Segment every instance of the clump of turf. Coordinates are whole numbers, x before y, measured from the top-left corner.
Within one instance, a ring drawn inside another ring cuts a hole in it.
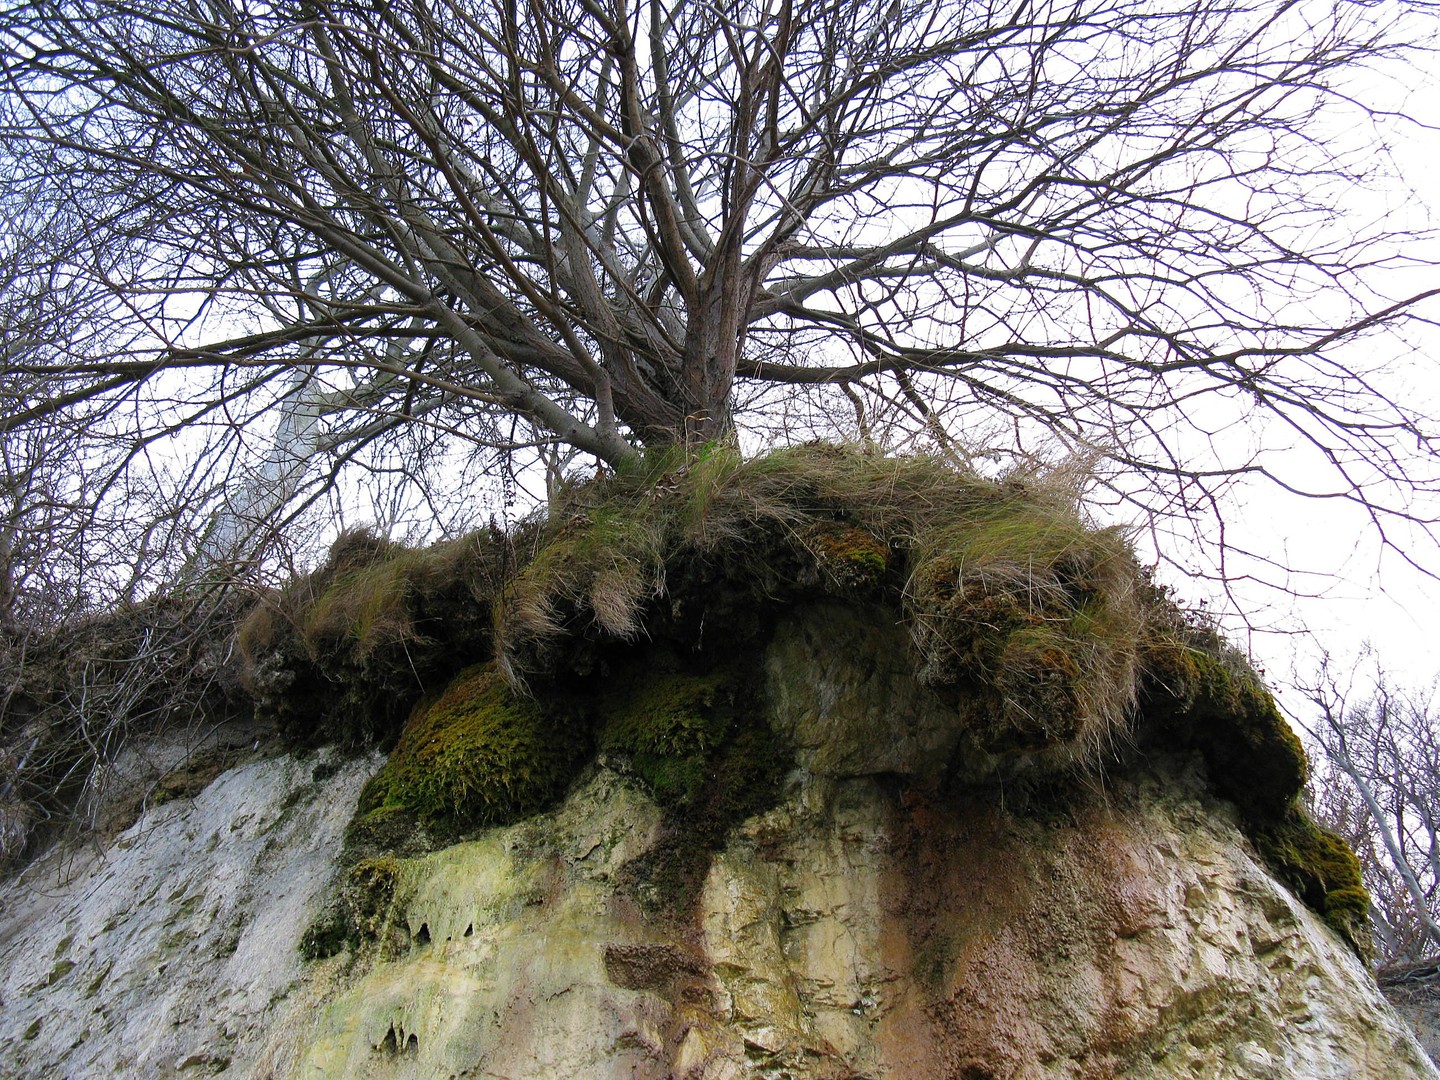
[[[282,734],[300,743],[339,742],[350,746],[391,742],[415,700],[459,669],[491,654],[491,603],[512,557],[509,538],[495,530],[482,530],[457,540],[413,550],[360,530],[343,533],[319,569],[262,598],[241,626],[236,639],[258,715],[272,719]]]
[[[1123,534],[1115,529],[1090,529],[1069,505],[1019,490],[1000,492],[920,535],[905,599],[921,664],[920,680],[935,686],[979,686],[983,692],[981,744],[993,751],[1069,745],[1077,758],[1090,755],[1127,724],[1136,700],[1139,646],[1148,616],[1137,591],[1138,569]]]
[[[746,460],[728,448],[713,448],[687,459],[662,458],[646,472],[583,485],[566,494],[540,528],[537,555],[508,583],[496,611],[501,661],[516,681],[551,669],[576,640],[692,635],[692,647],[702,647],[705,636],[752,641],[774,622],[762,614],[815,595],[893,603],[909,622],[920,680],[950,694],[984,698],[984,707],[967,710],[977,721],[977,741],[992,752],[1038,751],[1085,760],[1123,728],[1133,712],[1147,612],[1139,569],[1121,530],[1094,528],[1082,515],[1077,487],[1060,477],[990,481],[929,457],[892,458],[817,444]]]

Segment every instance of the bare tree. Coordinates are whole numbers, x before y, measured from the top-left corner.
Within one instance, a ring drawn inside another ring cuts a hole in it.
[[[1425,518],[1410,498],[1435,480],[1432,427],[1346,344],[1417,317],[1418,297],[1388,294],[1404,241],[1344,209],[1378,159],[1379,142],[1331,143],[1340,126],[1372,122],[1357,75],[1426,45],[1424,4],[1274,0],[979,0],[752,0],[719,6],[688,0],[281,0],[17,0],[0,10],[4,197],[67,238],[25,268],[28,283],[63,280],[84,302],[5,353],[0,434],[67,431],[100,492],[146,469],[129,487],[163,492],[181,554],[212,521],[211,545],[245,546],[331,484],[409,485],[427,500],[502,462],[555,461],[559,444],[624,468],[647,446],[730,437],[784,421],[807,431],[837,423],[880,440],[911,436],[1013,458],[1044,440],[1108,460],[1130,477],[1120,489],[1149,513],[1206,513],[1228,478],[1260,474],[1294,488],[1265,455],[1217,462],[1211,451],[1238,425],[1272,424],[1321,457],[1328,473],[1309,492],[1358,501],[1377,522]]]
[[[1440,953],[1440,713],[1434,708],[1434,692],[1415,693],[1399,689],[1379,672],[1373,693],[1356,702],[1353,685],[1344,685],[1327,664],[1304,690],[1314,710],[1309,732],[1318,749],[1316,774],[1312,778],[1312,801],[1319,818],[1350,841],[1360,857],[1365,881],[1373,900],[1372,918],[1381,964],[1415,961]]]

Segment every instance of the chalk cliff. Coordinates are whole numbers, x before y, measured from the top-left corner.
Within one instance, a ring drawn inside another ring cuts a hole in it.
[[[4,1073],[17,1076],[690,1077],[1385,1077],[1438,1075],[1345,942],[1273,875],[1239,824],[1234,805],[1210,791],[1199,754],[1132,748],[1112,766],[1053,783],[1017,779],[937,788],[934,763],[949,759],[944,706],[868,648],[890,636],[826,608],[782,627],[764,665],[776,726],[790,732],[797,758],[772,805],[735,825],[688,877],[665,812],[623,758],[592,763],[554,809],[419,854],[346,855],[345,831],[379,756],[343,757],[333,750],[279,756],[227,771],[202,791],[152,810],[105,849],[56,852],[0,892]],[[305,960],[301,943],[337,902],[364,939],[326,958]],[[810,649],[822,628],[831,647],[819,658]]]
[[[1070,496],[1027,483],[982,481],[939,463],[812,447],[747,461],[715,452],[650,476],[591,484],[514,536],[489,532],[423,551],[348,534],[320,569],[270,596],[206,656],[243,655],[246,702],[194,741],[169,728],[134,740],[97,788],[115,809],[139,803],[139,818],[48,851],[0,887],[0,1073],[20,1077],[813,1078],[817,1080],[1162,1077],[1440,1077],[1366,972],[1365,895],[1353,854],[1304,813],[1305,756],[1254,671],[1210,629],[1185,618],[1137,565],[1121,533],[1087,525]],[[64,721],[64,690],[33,683],[27,732]]]

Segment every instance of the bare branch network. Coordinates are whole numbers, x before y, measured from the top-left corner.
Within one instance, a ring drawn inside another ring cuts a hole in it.
[[[1440,955],[1440,714],[1436,711],[1435,685],[1417,691],[1400,686],[1380,668],[1373,669],[1374,689],[1367,697],[1356,684],[1367,681],[1372,671],[1342,677],[1326,659],[1300,689],[1310,707],[1306,729],[1316,753],[1311,755],[1319,773],[1311,779],[1312,806],[1321,821],[1344,837],[1358,854],[1367,890],[1372,898],[1371,919],[1381,967],[1414,963]]]
[[[558,469],[573,450],[623,468],[647,445],[836,431],[894,446],[916,438],[1010,461],[1041,443],[1099,455],[1129,477],[1116,486],[1149,513],[1197,514],[1237,474],[1307,485],[1273,469],[1261,428],[1325,463],[1318,493],[1359,501],[1378,522],[1421,516],[1412,497],[1433,488],[1436,441],[1422,410],[1345,348],[1359,336],[1417,319],[1419,297],[1388,293],[1406,240],[1350,212],[1355,190],[1380,161],[1375,140],[1329,137],[1375,118],[1360,95],[1364,71],[1403,60],[1432,36],[1422,4],[1267,0],[748,0],[718,5],[689,0],[15,0],[0,11],[7,238],[0,404],[12,549],[25,513],[79,514],[92,537],[108,520],[172,555],[208,519],[216,551],[244,546],[353,473],[443,503],[486,462],[538,455]]]

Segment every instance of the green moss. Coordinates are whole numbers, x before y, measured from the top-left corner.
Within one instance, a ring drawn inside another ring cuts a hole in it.
[[[1367,964],[1373,959],[1368,917],[1370,898],[1364,886],[1358,858],[1342,838],[1318,825],[1300,808],[1292,807],[1284,816],[1255,830],[1254,837],[1259,853],[1275,873],[1334,929]]]
[[[820,522],[802,534],[802,541],[818,561],[820,568],[830,579],[840,593],[862,596],[872,592],[883,582],[891,564],[890,547],[865,529],[838,522]]]
[[[1308,764],[1302,743],[1280,713],[1272,696],[1248,667],[1238,669],[1202,652],[1195,657],[1200,679],[1196,695],[1197,707],[1212,720],[1201,738],[1207,762],[1216,784],[1250,813],[1274,814],[1289,806],[1301,793],[1307,780]]]
[[[736,823],[773,805],[793,758],[788,748],[770,729],[761,710],[754,708],[740,661],[701,674],[667,669],[662,659],[615,680],[601,701],[600,745],[611,752],[625,754],[666,814],[667,828],[659,846],[627,867],[628,886],[651,914],[683,915],[697,898],[712,856]]]
[[[353,936],[349,923],[338,908],[328,908],[302,934],[298,947],[302,959],[313,962],[336,955],[352,944]]]
[[[1235,802],[1242,812],[1242,825],[1270,869],[1368,961],[1371,950],[1368,917],[1370,899],[1364,887],[1358,859],[1342,838],[1314,823],[1299,804],[1309,769],[1303,746],[1256,673],[1238,652],[1204,630],[1180,627],[1171,636],[1154,638],[1146,648],[1147,712],[1158,718],[1170,738],[1201,751],[1213,789]]]
[[[1153,644],[1146,657],[1152,674],[1150,704],[1170,721],[1183,740],[1202,751],[1214,788],[1237,803],[1248,817],[1261,821],[1283,817],[1295,803],[1306,783],[1309,768],[1304,748],[1255,672],[1238,653],[1216,641],[1206,642]]]
[[[783,780],[793,763],[793,756],[788,746],[760,718],[750,722],[738,722],[728,741],[722,745],[712,759],[708,785],[699,793],[700,838],[710,847],[718,845],[731,826],[771,807],[777,799]]]
[[[75,962],[67,957],[57,961],[41,984],[42,988],[54,985],[66,976],[76,966]]]
[[[587,747],[587,739],[534,701],[516,694],[491,662],[462,671],[438,698],[422,703],[411,715],[391,756],[362,794],[361,813],[402,808],[414,813],[425,824],[442,832],[454,832],[482,825],[507,823],[542,809],[560,795],[572,777],[575,764]]]
[[[610,693],[602,706],[603,716],[598,741],[602,749],[622,752],[629,757],[637,774],[646,782],[658,802],[670,806],[693,803],[707,779],[712,759],[729,734],[734,714],[734,690],[728,673],[716,672],[701,676],[677,673],[648,674],[636,683],[621,683],[622,689]]]
[[[355,936],[362,941],[379,937],[388,922],[392,921],[404,865],[402,860],[391,857],[378,857],[360,861],[349,869],[341,894],[341,900]]]
[[[420,821],[414,811],[403,805],[385,803],[388,793],[388,783],[371,781],[362,791],[361,802],[345,833],[342,861],[350,863],[385,853],[413,857],[433,851],[439,842]]]
[[[302,958],[313,961],[335,955],[348,947],[353,949],[378,941],[382,947],[393,949],[398,943],[393,940],[399,932],[399,908],[404,900],[403,884],[404,860],[389,856],[358,860],[346,873],[337,898],[302,934],[298,948]]]

